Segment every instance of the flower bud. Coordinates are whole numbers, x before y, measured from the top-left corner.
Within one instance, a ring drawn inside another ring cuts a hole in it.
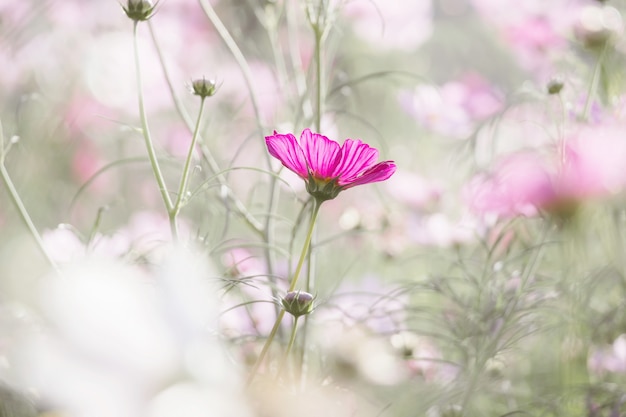
[[[199,96],[204,99],[204,98],[212,96],[216,93],[216,84],[215,80],[207,80],[203,77],[202,79],[197,79],[192,81],[192,94]]]
[[[563,88],[564,84],[563,80],[559,77],[554,77],[548,82],[547,86],[547,90],[548,94],[553,95],[559,94]]]
[[[295,317],[297,317],[308,314],[313,311],[313,302],[315,297],[309,293],[301,291],[290,291],[282,298],[281,302],[284,309]]]
[[[623,23],[621,15],[619,11],[613,7],[601,5],[589,5],[582,9],[574,30],[576,37],[586,46],[590,48],[599,47],[603,46],[605,43],[623,32]]]
[[[127,4],[126,7],[122,6],[124,11],[128,17],[132,20],[136,22],[141,21],[145,21],[149,19],[154,15],[156,4],[153,4],[151,0],[127,0]]]

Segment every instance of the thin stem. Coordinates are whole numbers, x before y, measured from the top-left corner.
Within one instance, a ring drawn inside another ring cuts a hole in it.
[[[584,108],[583,112],[581,117],[583,121],[587,121],[589,117],[592,101],[596,94],[599,82],[600,76],[600,71],[608,48],[609,42],[607,41],[603,47],[597,60],[593,73],[591,82],[588,90]]]
[[[222,188],[221,189],[226,191],[226,196],[231,203],[235,206],[237,212],[254,232],[261,235],[263,234],[263,226],[247,209],[241,200],[238,199],[228,185],[224,176],[221,172],[222,171],[209,148],[203,142],[200,133],[198,137],[202,157],[207,164]],[[153,43],[158,55],[159,60],[172,100],[179,115],[191,133],[194,129],[193,122],[176,92],[166,65],[162,50],[158,42],[150,21],[148,21],[148,25]]]
[[[277,375],[280,376],[285,365],[288,360],[290,353],[295,341],[297,332],[298,321],[299,317],[294,317],[292,329],[291,334],[286,351],[285,352],[280,366]]]
[[[182,174],[176,201],[170,213],[170,222],[172,225],[172,229],[177,231],[176,218],[179,213],[186,194],[188,185],[191,162],[197,141],[205,104],[205,97],[201,97],[201,100],[199,112],[193,133],[191,142],[185,163]]]
[[[230,51],[237,63],[241,71],[248,90],[255,117],[258,132],[263,139],[264,125],[255,91],[253,87],[253,80],[252,73],[245,57],[238,46],[236,42],[211,5],[208,0],[198,0],[201,7]],[[270,248],[272,245],[271,221],[273,212],[278,196],[276,184],[276,176],[270,177],[270,189],[267,206],[267,219],[263,227],[263,238],[266,248]],[[266,249],[264,254],[266,261],[269,276],[273,275],[272,257],[270,250]],[[267,167],[271,170],[271,159],[269,153],[265,153]]]
[[[480,351],[482,354],[475,358],[474,365],[471,376],[461,403],[462,416],[468,415],[468,408],[474,395],[486,364],[489,358],[495,356],[498,352],[498,347],[507,327],[507,320],[515,314],[520,299],[523,295],[522,293],[526,288],[529,281],[534,275],[540,262],[543,257],[546,245],[545,244],[550,228],[550,224],[546,223],[543,228],[539,240],[539,247],[535,250],[531,259],[525,266],[521,276],[521,281],[515,297],[511,302],[511,306],[502,318],[503,322],[486,346],[481,346]]]
[[[310,222],[305,241],[291,284],[288,290],[288,292],[294,291],[299,276],[302,269],[303,264],[308,252],[312,238],[313,234],[314,228],[322,201],[314,200],[314,204]]]
[[[316,131],[321,133],[321,122],[323,107],[323,96],[322,92],[323,82],[322,50],[323,35],[323,31],[316,27],[314,28],[315,34],[315,51],[316,75],[316,101],[315,124]]]
[[[298,30],[297,21],[296,8],[301,6],[293,2],[286,2],[285,6],[286,10],[286,17],[288,36],[289,53],[294,74],[294,79],[297,90],[298,96],[302,104],[299,106],[298,111],[301,111],[305,119],[312,117],[312,106],[310,100],[306,98],[306,89],[307,91],[305,72],[302,66],[300,48],[298,40]]]
[[[60,273],[58,267],[45,248],[44,243],[27,210],[21,199],[17,190],[13,183],[9,174],[4,164],[4,149],[0,149],[0,175],[12,201],[18,212],[22,220],[27,227],[35,241],[40,252],[46,260],[57,273]]]
[[[304,261],[309,250],[314,228],[322,201],[315,200],[310,222],[306,237],[298,263],[289,288],[286,292],[290,292],[294,290],[298,280]],[[283,308],[278,315],[275,323],[256,362],[251,371],[248,377],[247,383],[248,385],[252,382],[270,347],[285,313]]]
[[[262,134],[264,130],[259,106],[253,86],[253,79],[251,71],[246,59],[233,38],[211,5],[208,0],[198,0],[202,9],[215,28],[222,39],[231,52],[242,72],[250,97],[259,133]],[[268,155],[267,157],[268,165],[270,160]]]
[[[160,192],[168,214],[172,211],[172,204],[163,175],[160,168],[148,126],[144,103],[140,62],[139,58],[138,35],[138,22],[134,22],[133,30],[134,52],[138,93],[138,100],[142,131],[149,158],[153,172],[158,184]]]

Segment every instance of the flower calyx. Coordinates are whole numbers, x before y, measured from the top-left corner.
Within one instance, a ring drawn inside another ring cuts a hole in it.
[[[150,19],[155,13],[158,2],[154,4],[151,0],[127,0],[126,7],[122,6],[123,10],[129,18],[135,22],[146,21]]]
[[[285,311],[297,318],[303,315],[306,315],[312,312],[314,308],[314,303],[315,298],[311,293],[298,290],[289,292],[281,299],[281,303]]]

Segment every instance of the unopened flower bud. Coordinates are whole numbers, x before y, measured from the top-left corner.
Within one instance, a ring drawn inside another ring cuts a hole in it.
[[[620,13],[615,7],[600,5],[589,5],[582,9],[574,30],[576,37],[586,46],[591,48],[603,46],[605,43],[623,32],[623,21]]]
[[[313,302],[315,297],[309,293],[301,291],[291,291],[284,296],[281,301],[282,305],[286,311],[296,317],[308,314],[313,311]]]
[[[563,80],[559,77],[555,77],[550,80],[547,85],[547,92],[551,95],[555,95],[560,93],[564,86],[564,84]]]
[[[156,4],[153,4],[151,0],[127,0],[126,7],[122,6],[124,11],[128,17],[132,20],[136,22],[141,21],[145,21],[149,19],[154,15]]]
[[[204,99],[204,98],[212,96],[216,93],[216,82],[213,80],[208,80],[203,77],[202,79],[197,79],[192,82],[192,90],[193,94],[199,96]]]

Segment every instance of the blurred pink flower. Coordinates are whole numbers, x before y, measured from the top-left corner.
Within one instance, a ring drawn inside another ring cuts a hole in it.
[[[412,92],[402,92],[399,98],[401,105],[407,113],[416,119],[420,125],[442,135],[463,138],[470,136],[476,128],[476,124],[486,120],[500,111],[503,107],[504,100],[501,94],[484,79],[480,75],[469,73],[457,80],[448,82],[439,87],[427,85],[420,85]]]
[[[270,154],[281,161],[283,165],[303,178],[307,185],[307,191],[316,198],[323,200],[333,199],[343,190],[359,185],[382,181],[391,177],[396,169],[396,165],[391,161],[375,163],[378,157],[378,150],[369,146],[358,139],[347,139],[341,146],[337,143],[318,133],[312,133],[308,128],[302,132],[299,143],[293,134],[275,134],[266,137],[266,143]]]
[[[393,198],[407,205],[412,208],[421,209],[431,206],[438,202],[443,192],[443,187],[439,182],[431,180],[410,172],[402,171],[398,171],[386,184],[386,189]]]
[[[501,34],[499,38],[504,40],[512,48],[515,58],[522,67],[541,76],[548,74],[553,71],[553,61],[561,59],[568,45],[573,23],[576,18],[578,7],[587,0],[555,0],[548,2],[537,0],[531,0],[523,2],[512,0],[470,0],[476,11]]]
[[[602,374],[606,372],[615,373],[626,373],[626,334],[622,334],[610,345],[604,346],[600,348],[592,348],[588,358],[587,366],[590,371],[597,374]]]
[[[554,198],[550,175],[539,156],[530,152],[512,154],[500,162],[491,174],[481,174],[471,180],[464,192],[470,207],[475,212],[485,214],[493,214],[499,217],[509,217],[519,215],[532,216],[537,214],[537,207]]]
[[[432,20],[433,8],[431,0],[424,0],[409,2],[398,0],[354,0],[345,3],[341,9],[342,14],[352,21],[353,29],[357,36],[376,48],[396,49],[409,51],[417,48],[430,38],[434,29]]]
[[[567,137],[564,143],[560,144],[561,151],[547,159],[535,151],[520,152],[509,156],[500,162],[491,174],[477,176],[469,184],[465,191],[471,208],[478,213],[489,213],[504,217],[519,215],[531,216],[542,210],[564,216],[570,215],[580,203],[587,199],[599,198],[621,192],[626,184],[626,174],[623,169],[623,164],[626,159],[626,145],[622,136],[623,129],[613,123],[600,126],[583,126]]]

